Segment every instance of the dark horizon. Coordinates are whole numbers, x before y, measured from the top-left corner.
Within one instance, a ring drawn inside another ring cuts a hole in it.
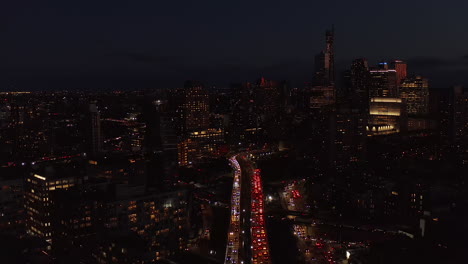
[[[130,90],[176,88],[182,88],[185,80],[193,79],[202,81],[206,86],[214,86],[228,89],[232,83],[251,82],[263,77],[278,80],[286,80],[294,87],[303,88],[305,83],[313,80],[313,72],[314,64],[312,58],[309,65],[306,60],[280,63],[249,68],[249,65],[224,64],[220,68],[202,67],[184,68],[182,63],[181,68],[169,69],[160,69],[152,71],[153,67],[149,61],[145,67],[129,69],[49,69],[45,68],[31,69],[3,69],[0,81],[2,86],[1,91],[27,91],[50,90],[92,90],[96,89],[109,90]],[[468,86],[468,81],[465,77],[468,59],[450,60],[441,60],[421,57],[407,60],[409,69],[416,75],[421,75],[429,79],[431,88],[449,88],[457,85]],[[340,84],[343,72],[349,68],[352,60],[347,64],[342,61],[338,60],[337,67],[337,83]],[[378,60],[371,60],[370,65],[377,64]]]
[[[4,53],[0,65],[0,90],[82,89],[132,89],[181,87],[185,79],[198,79],[210,85],[226,86],[230,83],[249,81],[264,76],[270,79],[287,80],[298,87],[313,78],[314,56],[324,48],[324,32],[334,23],[336,28],[336,70],[338,80],[342,71],[348,69],[353,59],[365,56],[373,64],[382,59],[390,60],[394,58],[406,60],[411,71],[429,78],[432,87],[444,88],[454,85],[468,85],[468,80],[463,76],[468,70],[468,38],[463,26],[463,10],[468,9],[467,2],[457,1],[457,6],[418,1],[407,2],[397,1],[383,9],[372,2],[367,0],[358,2],[315,3],[301,2],[291,6],[275,2],[223,4],[212,1],[197,4],[189,3],[146,3],[138,5],[128,5],[122,1],[114,1],[110,4],[103,2],[82,1],[78,4],[56,2],[23,4],[10,1],[0,12],[3,19],[0,23],[4,38],[0,46]]]

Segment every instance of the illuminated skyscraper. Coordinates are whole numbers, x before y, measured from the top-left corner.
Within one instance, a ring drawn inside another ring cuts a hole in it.
[[[401,86],[400,85],[405,78],[406,80],[407,74],[407,63],[401,60],[396,60],[392,62],[393,67],[396,71],[396,78],[397,86]]]
[[[183,111],[185,122],[185,131],[187,132],[207,129],[209,126],[209,95],[201,83],[194,81],[187,81],[184,86]]]
[[[396,79],[397,81],[397,72],[393,69],[389,69],[387,62],[380,62],[378,67],[370,69],[370,80],[369,97],[398,97],[398,89]]]
[[[400,88],[400,97],[403,99],[407,106],[407,113],[410,115],[424,115],[428,113],[429,109],[429,93],[428,80],[419,76],[415,76],[417,77],[407,78],[402,81]]]
[[[224,144],[224,132],[220,129],[209,129],[201,131],[190,132],[187,139],[183,141],[178,144],[178,158],[180,166],[189,166],[206,156],[210,156],[214,155],[218,151],[218,147],[222,144]]]
[[[57,221],[54,217],[54,207],[53,192],[59,190],[64,190],[83,183],[85,176],[82,165],[76,164],[63,163],[52,166],[47,166],[36,169],[26,178],[24,186],[24,205],[27,216],[26,222],[26,226],[28,234],[42,238],[52,244],[55,233]]]

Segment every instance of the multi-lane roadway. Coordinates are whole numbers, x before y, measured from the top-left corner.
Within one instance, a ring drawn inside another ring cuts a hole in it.
[[[266,264],[271,263],[270,252],[267,235],[264,211],[264,198],[261,177],[261,171],[255,168],[253,163],[243,154],[239,154],[230,158],[231,165],[234,169],[234,178],[231,199],[231,213],[226,250],[225,260],[225,264]]]

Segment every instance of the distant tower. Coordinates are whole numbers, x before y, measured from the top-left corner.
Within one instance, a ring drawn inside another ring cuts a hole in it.
[[[399,87],[404,79],[406,79],[407,75],[407,63],[401,60],[396,60],[392,62],[393,66],[396,71],[396,82],[398,87]]]
[[[454,106],[453,114],[454,136],[455,144],[457,148],[465,152],[467,148],[468,144],[468,100],[468,92],[464,90],[462,86],[458,86],[454,88],[454,97],[453,108]],[[466,158],[466,154],[464,157]]]
[[[325,50],[316,55],[315,60],[315,85],[324,86],[330,86],[334,85],[335,81],[334,54],[334,25],[331,30],[327,30],[325,34],[326,40],[326,45]]]
[[[370,69],[370,87],[369,92],[370,94],[370,98],[377,97],[398,97],[399,93],[397,83],[397,74],[395,69],[390,69],[387,62],[381,62],[375,67]]]
[[[334,25],[332,25],[332,29],[326,31],[326,49],[325,54],[328,54],[328,65],[327,73],[328,77],[327,77],[330,84],[334,84],[335,82],[335,76],[334,55]]]
[[[102,152],[102,148],[103,140],[101,127],[100,114],[98,110],[95,102],[91,102],[89,105],[88,118],[89,129],[88,134],[88,154],[92,157],[96,157]]]
[[[146,167],[146,179],[145,184],[147,189],[155,189],[161,190],[165,187],[163,186],[164,170],[164,158],[162,144],[161,131],[159,106],[156,101],[148,100],[143,103],[143,120],[146,126],[143,148],[145,157]]]
[[[263,117],[269,116],[273,116],[279,112],[280,106],[280,94],[282,87],[282,83],[274,81],[268,80],[262,77],[260,80],[258,80],[255,86],[256,106],[259,111],[259,114]]]
[[[333,105],[336,100],[335,73],[334,64],[334,27],[332,27],[332,30],[327,30],[325,35],[326,37],[326,45],[325,50],[319,53],[315,58],[315,74],[313,84],[309,89],[310,97],[309,108],[321,108],[325,106]]]

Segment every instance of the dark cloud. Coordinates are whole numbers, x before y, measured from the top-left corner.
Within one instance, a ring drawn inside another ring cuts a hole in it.
[[[407,60],[408,66],[409,74],[415,74],[424,76],[430,79],[430,87],[441,88],[448,87],[454,85],[468,85],[468,80],[467,76],[468,70],[468,55],[467,55],[452,59],[445,59],[433,57],[420,57],[409,59]]]
[[[408,60],[408,64],[412,67],[420,69],[424,69],[431,68],[431,69],[443,67],[448,65],[451,63],[447,60],[441,59],[442,58],[428,57],[417,57]]]
[[[408,60],[408,65],[413,68],[420,69],[438,69],[442,70],[453,69],[463,69],[468,67],[468,54],[459,58],[453,59],[445,59],[433,57],[419,57],[413,58]]]
[[[114,52],[106,54],[106,56],[110,57],[126,59],[134,62],[152,64],[164,64],[166,65],[173,64],[180,61],[180,58],[173,56],[156,55],[148,53],[138,52],[122,51],[124,52]]]

